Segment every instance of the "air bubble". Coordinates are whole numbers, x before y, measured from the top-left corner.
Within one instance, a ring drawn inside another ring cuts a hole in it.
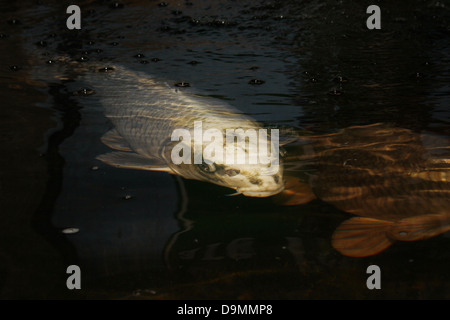
[[[190,87],[190,83],[186,82],[180,82],[173,84],[177,87]]]
[[[114,68],[110,67],[106,67],[98,69],[98,72],[109,72],[114,71]]]
[[[253,79],[248,82],[248,83],[252,85],[260,85],[265,83],[265,81],[258,79]]]
[[[71,228],[66,228],[61,231],[62,233],[67,234],[74,234],[79,232],[79,229],[74,227],[69,227]]]

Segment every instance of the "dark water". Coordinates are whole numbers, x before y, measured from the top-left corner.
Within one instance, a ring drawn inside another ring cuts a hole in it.
[[[336,227],[351,215],[319,200],[303,205],[287,207],[274,204],[271,198],[227,197],[231,190],[200,182],[181,180],[165,173],[125,170],[109,167],[94,159],[108,149],[98,139],[111,126],[103,115],[96,95],[75,96],[71,93],[85,86],[63,63],[46,63],[60,56],[119,64],[171,82],[188,81],[193,91],[225,101],[258,120],[271,125],[289,126],[315,133],[330,133],[346,127],[381,122],[419,132],[430,132],[443,137],[450,136],[450,3],[443,1],[378,2],[382,12],[382,30],[367,30],[366,25],[368,1],[325,2],[321,1],[181,1],[122,1],[78,1],[82,11],[82,30],[67,30],[65,8],[74,2],[54,1],[22,1],[20,5],[2,1],[0,13],[1,73],[0,140],[2,144],[0,194],[1,203],[0,292],[3,299],[20,298],[279,299],[379,299],[433,299],[450,297],[450,258],[448,233],[424,241],[397,243],[380,254],[365,258],[349,258],[338,253],[331,245],[330,238]],[[82,290],[70,291],[66,288],[66,267],[72,264],[80,266],[82,273]],[[382,290],[368,290],[366,268],[374,263],[382,269]],[[80,228],[78,233],[66,235],[60,231],[69,227]],[[249,85],[251,79],[264,80],[262,85]]]

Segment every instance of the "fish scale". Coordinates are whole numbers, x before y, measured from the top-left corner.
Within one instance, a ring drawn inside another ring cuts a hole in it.
[[[103,136],[102,141],[112,149],[117,151],[98,156],[97,159],[116,167],[132,169],[163,171],[181,176],[188,179],[195,179],[235,189],[238,194],[255,197],[267,197],[281,192],[284,187],[282,163],[268,171],[269,165],[262,163],[213,164],[213,171],[210,167],[183,163],[175,165],[171,158],[171,150],[178,143],[186,144],[186,142],[171,141],[171,137],[175,129],[187,129],[191,136],[189,148],[193,151],[194,121],[201,121],[202,130],[215,129],[222,133],[223,144],[212,140],[223,149],[226,138],[226,130],[243,129],[253,129],[257,131],[263,128],[260,124],[231,106],[216,99],[199,96],[188,91],[171,88],[166,82],[157,80],[144,73],[131,70],[119,65],[115,65],[106,69],[91,64],[88,69],[84,63],[73,68],[80,70],[80,79],[95,88],[106,117],[112,122],[114,128]],[[270,154],[270,163],[278,163],[279,156],[278,149]],[[243,147],[248,155],[251,143],[259,144],[251,141]],[[267,140],[267,150],[273,149],[270,139]],[[245,132],[237,134],[241,140],[245,141]],[[202,149],[208,143],[202,142]],[[78,69],[84,66],[84,70]]]
[[[154,81],[147,75],[136,72],[131,72],[125,68],[115,67],[115,72],[107,73],[90,73],[86,80],[95,84],[99,94],[102,98],[102,103],[105,107],[105,114],[113,123],[119,132],[127,138],[134,147],[145,145],[151,149],[146,151],[148,156],[161,156],[157,154],[161,143],[161,137],[169,138],[174,130],[178,128],[193,128],[194,121],[202,121],[203,129],[214,128],[222,129],[229,128],[254,128],[260,126],[230,106],[218,103],[209,99],[197,97],[195,100],[176,89],[171,88],[167,85]],[[135,93],[139,93],[139,99],[132,98]],[[111,93],[115,88],[120,88],[119,92]]]

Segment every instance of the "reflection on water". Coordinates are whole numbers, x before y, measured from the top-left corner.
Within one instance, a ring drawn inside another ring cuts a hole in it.
[[[449,7],[438,1],[413,1],[406,7],[399,3],[382,3],[382,29],[376,32],[365,29],[365,4],[285,1],[167,1],[167,7],[156,1],[129,1],[118,7],[111,2],[82,1],[82,29],[76,32],[65,29],[66,4],[24,2],[22,7],[1,4],[1,89],[5,98],[1,120],[3,150],[1,171],[2,233],[7,239],[1,247],[1,297],[207,298],[449,298],[448,253],[448,231],[449,87]],[[207,183],[179,179],[165,173],[128,170],[110,167],[94,159],[108,150],[99,139],[112,125],[103,114],[100,84],[83,82],[83,61],[120,65],[170,82],[189,82],[192,87],[182,89],[224,101],[268,126],[294,127],[304,137],[287,147],[286,164],[292,175],[283,198],[228,197],[229,189]],[[66,265],[79,264],[83,273],[81,293],[68,292],[64,286]],[[369,264],[378,264],[382,271],[382,290],[366,290],[366,269]],[[61,55],[79,61],[77,67],[57,62]],[[61,230],[72,226],[80,232],[62,235]],[[391,243],[395,240],[417,240],[434,236],[425,241]],[[297,204],[284,207],[279,201]]]
[[[332,204],[342,210],[365,218],[352,218],[340,225],[333,235],[333,246],[343,254],[356,257],[372,255],[380,252],[396,241],[411,241],[429,238],[450,231],[450,187],[449,183],[450,143],[449,138],[423,133],[419,135],[409,130],[386,126],[381,123],[367,126],[356,126],[347,128],[338,133],[318,136],[307,136],[303,138],[307,142],[299,148],[292,150],[290,155],[285,159],[287,170],[286,174],[291,176],[294,181],[279,197],[278,201],[287,205],[303,203],[305,198],[317,198]]]

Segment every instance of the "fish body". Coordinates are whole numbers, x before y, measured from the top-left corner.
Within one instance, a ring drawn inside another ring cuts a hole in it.
[[[114,151],[97,157],[100,161],[116,167],[145,170],[163,171],[189,179],[199,180],[235,189],[239,193],[247,196],[258,197],[270,196],[281,192],[284,187],[282,164],[276,161],[279,157],[278,151],[270,139],[266,139],[268,153],[268,162],[260,163],[239,162],[231,163],[227,162],[221,163],[208,158],[203,152],[200,162],[194,160],[194,142],[201,153],[209,146],[225,149],[224,153],[236,150],[223,144],[227,137],[227,130],[233,131],[239,139],[248,140],[248,144],[240,145],[247,156],[259,151],[260,144],[255,146],[255,141],[245,137],[248,129],[257,132],[262,128],[257,122],[228,105],[215,99],[198,96],[172,87],[163,82],[157,81],[148,75],[119,66],[114,66],[107,69],[93,67],[81,77],[92,87],[100,98],[106,116],[114,127],[102,137],[102,141]],[[208,141],[195,142],[196,134],[195,127],[200,122],[202,133],[208,130],[214,130],[222,135],[222,139],[212,138]],[[191,160],[175,164],[174,159],[174,147],[193,150]],[[189,133],[192,139],[174,139],[173,135],[176,129]]]
[[[382,251],[396,241],[412,241],[429,238],[450,231],[450,138],[430,134],[419,134],[406,129],[393,127],[383,124],[350,127],[333,134],[306,137],[307,143],[303,146],[301,151],[295,152],[285,160],[287,168],[293,167],[295,171],[286,173],[290,177],[280,199],[286,204],[301,204],[316,198],[332,204],[339,209],[353,214],[357,216],[342,223],[333,234],[332,243],[337,250],[348,256],[368,256]],[[309,173],[306,178],[300,174],[307,166]]]

